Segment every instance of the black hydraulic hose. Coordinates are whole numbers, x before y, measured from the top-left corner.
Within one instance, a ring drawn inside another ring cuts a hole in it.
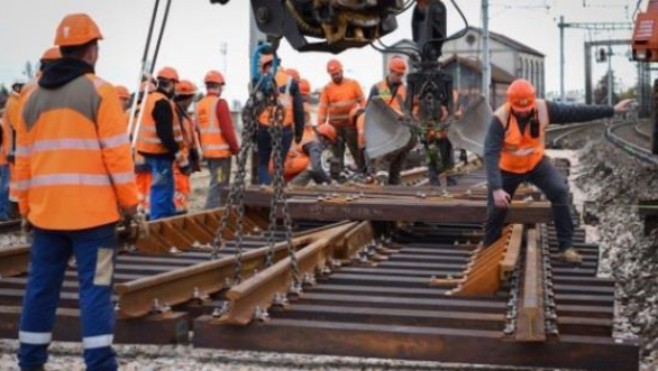
[[[151,20],[148,32],[144,50],[142,60],[142,66],[146,63],[151,42],[157,13],[159,6],[160,0],[156,0],[155,2]]]
[[[152,62],[150,68],[150,74],[152,75],[156,64],[161,44],[164,32],[166,26],[171,5],[172,0],[167,0],[167,3],[161,26],[156,45],[156,48],[154,53]]]

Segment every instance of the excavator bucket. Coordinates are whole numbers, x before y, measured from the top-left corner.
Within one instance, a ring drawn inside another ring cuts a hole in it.
[[[483,158],[484,146],[484,142],[493,114],[491,107],[486,101],[483,96],[478,95],[471,104],[468,105],[464,110],[462,117],[448,128],[448,137],[454,147],[468,150]]]
[[[380,99],[372,99],[366,107],[365,119],[366,153],[370,159],[375,159],[396,151],[404,147],[408,144],[412,134],[410,128],[402,123],[403,119],[401,115]]]

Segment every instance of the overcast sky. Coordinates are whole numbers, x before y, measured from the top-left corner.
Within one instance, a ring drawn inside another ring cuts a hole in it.
[[[87,12],[97,21],[105,38],[101,45],[97,74],[113,83],[126,85],[133,91],[144,46],[154,0],[0,0],[3,5],[0,14],[0,83],[8,84],[21,75],[27,60],[36,61],[44,50],[53,44],[56,26],[65,14],[76,12]],[[244,100],[246,94],[249,29],[248,0],[232,0],[227,6],[211,5],[208,0],[172,0],[172,7],[157,66],[170,65],[178,69],[181,76],[200,84],[207,69],[219,69],[226,73],[227,85],[226,98]],[[559,34],[556,19],[562,14],[567,22],[629,21],[638,0],[491,0],[490,29],[513,38],[546,54],[546,77],[547,91],[559,90]],[[584,89],[583,41],[630,38],[631,31],[590,33],[569,28],[566,32],[566,89]],[[346,68],[346,75],[356,78],[366,87],[381,79],[381,57],[375,50],[367,48],[346,51],[339,56]],[[295,67],[312,82],[313,89],[328,82],[324,64],[332,55],[315,53],[297,53],[286,44],[279,50],[286,67]],[[635,66],[625,56],[630,47],[618,47],[614,50],[620,55],[613,58],[613,67],[625,87],[635,85]],[[481,26],[480,0],[456,0],[471,25]],[[399,30],[383,39],[385,43],[391,44],[400,39],[411,37],[410,24],[411,10],[398,18]],[[448,28],[451,34],[464,26],[452,5],[446,0],[449,11]],[[594,64],[594,82],[606,72],[607,64]],[[225,62],[220,52],[221,43],[226,43],[228,55]],[[167,1],[161,0],[161,11]],[[641,10],[647,6],[643,0]]]

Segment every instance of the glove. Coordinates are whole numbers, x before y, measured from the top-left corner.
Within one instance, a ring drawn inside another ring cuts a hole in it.
[[[12,164],[15,164],[15,153],[13,152],[9,152],[6,157],[8,162]]]

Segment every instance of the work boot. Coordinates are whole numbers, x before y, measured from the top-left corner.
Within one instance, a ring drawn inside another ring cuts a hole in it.
[[[581,254],[576,251],[573,247],[570,247],[563,251],[560,256],[563,260],[569,263],[581,263],[583,258]]]

